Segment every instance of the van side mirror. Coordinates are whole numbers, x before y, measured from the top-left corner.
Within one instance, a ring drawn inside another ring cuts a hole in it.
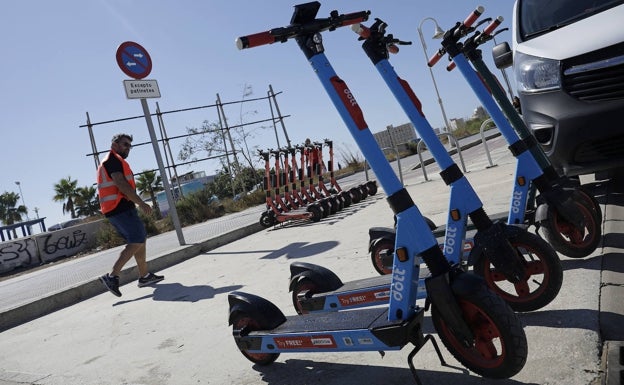
[[[507,42],[503,42],[493,47],[492,51],[493,59],[495,64],[498,69],[504,69],[512,66],[513,62],[513,54]]]

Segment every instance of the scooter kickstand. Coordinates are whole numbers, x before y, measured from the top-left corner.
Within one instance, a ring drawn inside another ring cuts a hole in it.
[[[442,366],[447,366],[446,362],[443,357],[440,350],[436,340],[432,334],[427,334],[421,341],[418,345],[415,345],[414,349],[410,352],[407,358],[408,364],[411,372],[414,378],[417,385],[423,385],[418,376],[417,371],[413,363],[413,359],[415,356],[426,343],[427,341],[431,341],[437,354],[439,359]]]

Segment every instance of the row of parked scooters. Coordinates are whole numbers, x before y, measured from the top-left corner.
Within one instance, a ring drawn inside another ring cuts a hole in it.
[[[257,151],[265,163],[264,189],[266,193],[266,210],[261,214],[260,223],[264,228],[293,221],[308,220],[316,222],[349,206],[377,193],[378,189],[376,181],[372,180],[367,181],[357,186],[343,190],[336,180],[334,168],[333,140],[326,139],[322,142],[311,142],[307,139],[305,144],[287,148],[262,150]],[[326,167],[322,157],[324,148],[328,149],[329,158]]]
[[[503,18],[479,20],[484,10],[479,7],[446,31],[440,49],[428,63],[432,66],[447,54],[452,62],[448,69],[458,68],[500,130],[517,162],[507,221],[493,221],[486,213],[476,192],[447,152],[423,114],[416,94],[389,63],[389,54],[398,52],[398,45],[409,45],[386,32],[388,25],[378,18],[369,27],[361,24],[369,19],[370,11],[341,14],[333,10],[328,18],[316,18],[320,2],[297,5],[289,25],[237,39],[237,48],[242,49],[295,39],[383,187],[396,220],[394,228],[371,228],[371,254],[373,263],[381,276],[343,283],[336,274],[320,266],[299,262],[291,264],[290,292],[298,315],[286,316],[268,300],[253,294],[237,291],[229,294],[229,318],[236,344],[245,357],[258,365],[269,365],[282,353],[313,352],[384,351],[399,350],[408,344],[414,345],[407,361],[416,382],[421,384],[412,360],[427,340],[433,343],[441,362],[446,364],[433,336],[422,334],[424,312],[430,309],[433,325],[445,347],[463,365],[483,377],[499,379],[512,377],[522,370],[527,360],[528,348],[525,332],[516,313],[538,310],[549,304],[558,295],[563,279],[562,267],[556,251],[575,258],[588,256],[596,249],[601,236],[601,210],[596,200],[575,181],[558,174],[515,110],[497,81],[482,60],[480,46],[493,38]],[[325,54],[321,32],[332,31],[351,24],[363,49],[414,126],[441,169],[441,177],[450,188],[449,208],[443,243],[439,245],[428,221],[421,213],[389,164],[370,131],[355,97],[334,70]],[[477,231],[473,238],[466,239],[468,218]],[[429,273],[420,274],[423,263]]]

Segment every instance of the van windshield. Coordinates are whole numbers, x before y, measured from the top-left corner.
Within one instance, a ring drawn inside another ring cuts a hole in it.
[[[519,33],[521,41],[526,41],[545,33],[562,27],[624,3],[624,0],[518,0],[517,16],[519,21]]]

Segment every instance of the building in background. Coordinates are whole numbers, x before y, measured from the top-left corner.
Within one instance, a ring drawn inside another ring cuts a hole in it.
[[[414,126],[410,123],[406,123],[398,126],[388,125],[386,130],[378,132],[373,134],[377,143],[380,148],[396,148],[400,150],[406,149],[408,143],[413,142],[417,142],[418,138]]]

